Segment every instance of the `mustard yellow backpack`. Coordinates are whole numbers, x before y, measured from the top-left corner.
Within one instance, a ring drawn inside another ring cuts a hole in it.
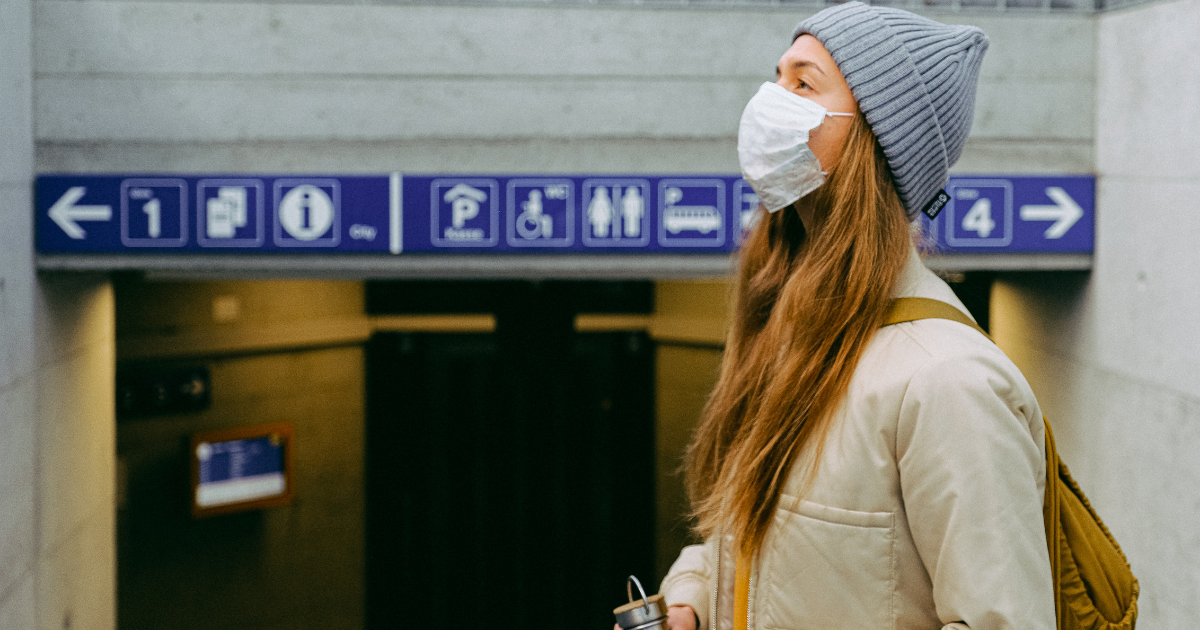
[[[1043,512],[1054,587],[1058,630],[1133,630],[1136,622],[1139,586],[1122,551],[1058,456],[1048,419],[1045,423],[1047,459],[1046,497]],[[923,319],[947,319],[967,325],[986,335],[978,325],[956,308],[944,302],[926,298],[901,298],[892,301],[883,325],[889,325]]]

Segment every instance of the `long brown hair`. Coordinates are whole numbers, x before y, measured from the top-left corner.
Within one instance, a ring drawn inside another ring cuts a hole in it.
[[[718,382],[709,398],[685,460],[689,495],[701,535],[710,536],[720,525],[735,536],[744,552],[759,551],[793,462],[804,447],[813,444],[819,457],[826,429],[869,340],[882,323],[891,293],[911,248],[910,228],[884,154],[861,112],[854,119],[844,147],[824,184],[801,203],[812,203],[812,232],[807,232],[796,209],[790,207],[761,217],[741,247],[735,308]]]

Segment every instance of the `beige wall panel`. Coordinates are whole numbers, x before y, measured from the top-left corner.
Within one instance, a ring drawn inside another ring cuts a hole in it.
[[[39,561],[37,620],[36,628],[40,630],[84,629],[86,630],[116,628],[116,605],[114,587],[116,567],[115,552],[114,508],[109,491],[109,501],[98,502],[93,513],[79,523],[75,531],[53,548],[45,551]],[[113,458],[112,440],[107,443],[106,456]],[[112,474],[106,476],[111,491]]]
[[[359,342],[366,336],[362,283],[296,280],[180,282],[121,277],[117,282],[119,350],[132,341],[173,350],[151,358],[155,365],[205,365],[211,370],[212,406],[203,412],[124,420],[118,426],[118,451],[128,471],[129,501],[121,512],[123,534],[154,522],[157,531],[173,532],[182,542],[176,546],[156,538],[141,541],[122,538],[122,553],[133,569],[121,573],[123,619],[144,626],[166,602],[177,611],[177,628],[203,628],[213,600],[226,601],[226,615],[254,627],[321,628],[361,628],[363,620],[363,502],[364,356]],[[179,444],[194,432],[274,422],[292,422],[295,433],[295,499],[290,506],[194,522],[186,515],[183,484],[159,483],[158,479],[186,460]],[[357,340],[308,334],[305,344],[268,347],[265,343],[299,332],[311,332],[321,324],[356,319],[364,330]],[[228,534],[219,545],[204,533],[220,527]],[[205,592],[205,602],[186,596],[187,591]],[[147,355],[137,355],[131,363],[146,365]],[[180,584],[175,590],[161,591],[162,583]],[[210,343],[180,343],[207,336]],[[217,569],[206,557],[220,558]],[[245,590],[250,583],[263,592]]]
[[[75,536],[101,513],[108,522],[112,517],[115,475],[113,411],[116,407],[113,397],[114,363],[112,340],[98,344],[43,370],[40,385],[44,391],[38,413],[41,457],[38,462],[41,480],[39,496],[40,540],[41,554],[51,554]]]
[[[651,319],[650,333],[657,340],[666,342],[720,346],[724,344],[728,324],[728,315],[733,301],[730,282],[723,280],[692,280],[690,281],[658,282],[655,286],[655,311]]]
[[[39,358],[43,365],[52,364],[84,354],[104,353],[104,348],[113,343],[115,318],[113,291],[106,274],[47,273],[39,277],[38,332],[36,339],[39,347]],[[107,360],[113,361],[110,348]]]
[[[730,296],[728,282],[718,280],[659,282],[655,284],[655,310],[650,319],[650,333],[658,343],[656,358],[656,460],[658,484],[657,547],[656,568],[659,580],[663,577],[683,546],[696,541],[687,515],[690,510],[681,469],[684,453],[699,419],[705,402],[719,374]]]
[[[106,277],[82,275],[46,275],[40,280],[36,339],[39,354],[37,422],[38,532],[37,627],[54,630],[65,627],[108,628],[115,626],[115,573],[114,498],[115,494],[114,305],[112,289]]]
[[[177,614],[176,628],[205,628],[204,613],[213,610],[212,600],[227,600],[225,618],[239,618],[252,627],[325,628],[361,628],[363,611],[363,354],[359,346],[204,360],[212,374],[213,407],[200,413],[132,420],[121,424],[118,449],[130,469],[131,503],[121,517],[129,522],[155,522],[166,530],[189,535],[160,558],[147,558],[145,549],[163,542],[147,540],[141,551],[132,550],[137,541],[124,543],[139,569],[122,574],[122,611],[132,623],[146,623],[166,601]],[[294,502],[289,506],[195,523],[182,513],[186,502],[175,504],[156,487],[153,476],[176,461],[187,461],[179,456],[179,442],[196,431],[287,421],[294,425]],[[219,545],[203,533],[220,527],[229,534]],[[207,599],[197,600],[186,595],[188,591],[204,592]],[[162,593],[160,583],[178,584],[178,588]],[[222,560],[215,566],[204,559],[210,555]],[[250,583],[261,592],[243,592]],[[162,503],[149,506],[148,499]]]
[[[145,281],[124,276],[117,281],[122,301],[116,324],[121,337],[155,335],[169,337],[186,333],[193,329],[209,331],[247,329],[363,317],[363,286],[361,282],[344,282],[301,280],[227,281],[195,282],[173,281]],[[214,304],[219,301],[236,303],[236,316],[226,322],[215,321]]]
[[[708,395],[717,379],[722,354],[720,349],[659,344],[656,356],[656,431],[657,501],[656,572],[659,579],[663,578],[684,545],[695,542],[695,535],[690,531],[691,522],[687,515],[690,511],[681,468],[683,457]]]

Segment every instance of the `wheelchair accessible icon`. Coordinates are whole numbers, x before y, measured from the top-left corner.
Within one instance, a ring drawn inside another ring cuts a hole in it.
[[[574,243],[574,185],[572,181],[560,179],[514,179],[507,182],[507,243],[513,247],[569,247]]]

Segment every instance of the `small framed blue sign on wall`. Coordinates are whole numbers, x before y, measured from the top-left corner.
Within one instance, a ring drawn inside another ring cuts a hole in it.
[[[197,433],[191,437],[191,511],[194,518],[287,505],[292,501],[294,490],[292,471],[292,426],[287,423],[276,423]]]

